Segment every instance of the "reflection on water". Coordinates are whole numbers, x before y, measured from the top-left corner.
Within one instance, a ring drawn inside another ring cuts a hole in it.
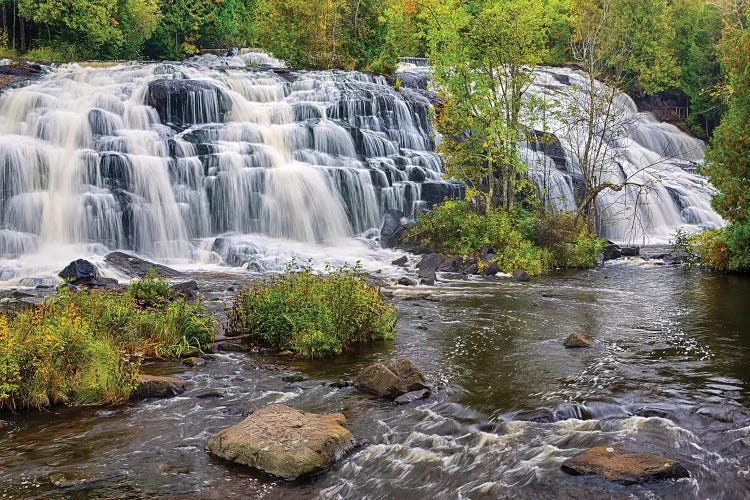
[[[0,431],[0,490],[9,498],[141,498],[157,496],[196,498],[301,497],[554,498],[611,497],[650,498],[744,498],[750,496],[750,332],[746,316],[750,302],[750,280],[657,266],[615,262],[604,269],[560,275],[522,284],[507,282],[454,284],[431,291],[434,301],[398,299],[400,338],[334,361],[306,362],[239,354],[218,354],[203,367],[187,370],[178,364],[158,367],[183,374],[190,382],[188,392],[174,399],[133,404],[113,411],[59,409],[47,414],[4,416],[9,426]],[[209,458],[202,448],[210,434],[235,423],[257,407],[279,401],[308,411],[343,412],[354,435],[366,445],[309,483],[276,483]],[[680,459],[692,473],[692,479],[625,487],[590,478],[567,476],[558,469],[561,462],[587,447],[609,443],[633,450],[647,450]],[[352,378],[367,362],[390,355],[409,356],[437,386],[433,399],[401,408],[360,394],[353,388],[333,388],[329,382]],[[90,475],[125,474],[72,491],[56,490],[47,480],[48,474],[63,471]],[[589,336],[597,343],[593,350],[567,350],[560,343],[573,330]],[[546,409],[554,422],[519,422],[520,411]],[[200,399],[195,396],[206,387],[221,389],[224,398]],[[294,369],[306,376],[303,383],[285,383],[280,377]],[[257,367],[269,363],[292,364],[279,372]]]

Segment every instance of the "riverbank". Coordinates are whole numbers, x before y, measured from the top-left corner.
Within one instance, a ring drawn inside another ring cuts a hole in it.
[[[696,498],[743,497],[748,493],[742,470],[748,470],[746,440],[750,417],[750,345],[740,313],[750,299],[748,280],[632,259],[609,262],[602,268],[538,278],[529,283],[489,280],[443,284],[435,287],[393,287],[399,333],[396,339],[334,360],[308,361],[250,353],[220,352],[206,356],[204,366],[190,368],[178,362],[146,364],[148,373],[176,375],[185,379],[187,391],[176,398],[149,401],[110,409],[57,409],[45,414],[6,416],[0,435],[5,450],[0,465],[5,472],[2,488],[11,498],[62,497],[71,494],[50,484],[49,474],[78,472],[93,477],[119,474],[114,478],[75,489],[79,498],[173,496],[209,496],[218,491],[224,499],[253,496],[306,498],[417,495],[452,498],[456,490],[470,497],[513,495],[519,498],[568,495],[610,496],[623,495]],[[211,459],[202,448],[210,435],[242,420],[251,411],[277,401],[308,412],[345,414],[349,430],[366,445],[311,481],[298,483],[275,482]],[[693,479],[628,486],[569,476],[560,470],[560,463],[589,447],[608,443],[677,458],[686,465]],[[398,407],[346,386],[365,365],[394,356],[411,358],[435,388],[430,399]],[[219,307],[247,277],[224,275],[194,274],[207,303]],[[561,341],[573,330],[592,337],[597,347],[581,351],[565,350]],[[530,409],[551,417],[552,422],[528,422]],[[293,375],[302,375],[302,382],[286,382]]]

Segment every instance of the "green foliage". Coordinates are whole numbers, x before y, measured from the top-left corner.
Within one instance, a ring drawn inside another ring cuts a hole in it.
[[[172,296],[171,286],[169,282],[159,278],[152,267],[142,280],[135,280],[130,284],[128,292],[133,299],[139,306],[149,308],[157,307],[166,304]]]
[[[605,241],[600,238],[589,229],[585,222],[576,222],[574,213],[565,212],[540,214],[536,218],[537,229],[536,244],[550,252],[552,267],[565,268],[575,268],[582,269],[595,267],[598,263],[599,255],[604,251]]]
[[[315,275],[309,267],[295,273],[290,265],[284,274],[265,282],[257,282],[240,292],[235,298],[233,307],[229,312],[229,329],[280,351],[290,350],[305,358],[335,356],[357,344],[394,338],[395,310],[385,302],[378,289],[369,287],[358,267],[333,270],[324,275]]]
[[[214,329],[213,320],[200,303],[190,304],[181,299],[170,303],[160,302],[154,307],[141,308],[130,293],[97,291],[73,293],[61,285],[57,294],[38,307],[12,316],[0,315],[0,409],[38,408],[58,404],[112,404],[127,400],[134,388],[140,359],[144,356],[173,357],[188,348],[203,348],[212,342]]]

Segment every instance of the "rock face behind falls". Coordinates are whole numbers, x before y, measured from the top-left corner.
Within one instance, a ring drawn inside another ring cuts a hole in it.
[[[323,415],[302,412],[281,404],[274,404],[262,408],[243,421],[212,436],[207,443],[207,451],[216,456],[236,463],[246,465],[273,476],[286,479],[293,479],[317,472],[329,466],[353,448],[354,443],[352,435],[344,426],[346,418],[340,414]]]

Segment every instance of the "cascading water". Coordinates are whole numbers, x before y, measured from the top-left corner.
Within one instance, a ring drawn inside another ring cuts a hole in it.
[[[704,177],[695,174],[696,167],[703,161],[704,143],[686,134],[673,125],[657,121],[650,113],[639,113],[633,100],[623,94],[616,97],[613,115],[622,128],[622,134],[609,136],[609,152],[599,170],[600,182],[608,181],[618,184],[626,180],[633,184],[619,192],[603,190],[597,201],[601,234],[608,239],[622,243],[667,244],[678,229],[694,232],[723,225],[723,221],[710,206],[710,199],[716,192]],[[544,121],[537,115],[527,120],[537,138],[520,144],[521,159],[528,165],[528,175],[537,187],[538,194],[550,209],[573,211],[585,195],[585,185],[575,152],[583,146],[586,130],[574,124],[575,120],[567,110],[580,107],[586,102],[587,74],[570,68],[538,67],[534,73],[534,79],[525,96],[545,101],[554,112],[544,113]],[[399,74],[405,85],[423,89],[429,87],[430,67],[425,59],[403,59]],[[601,116],[597,126],[606,125]]]
[[[185,63],[139,64],[94,69],[68,64],[26,87],[4,91],[0,103],[0,260],[0,282],[28,273],[56,271],[71,258],[124,248],[171,263],[227,261],[231,265],[252,264],[262,269],[279,266],[279,253],[289,256],[330,255],[333,248],[342,248],[355,259],[373,246],[353,243],[352,236],[375,236],[384,211],[397,208],[410,218],[419,205],[459,191],[459,186],[442,180],[440,159],[435,152],[428,115],[429,100],[409,88],[397,93],[384,78],[350,71],[296,72],[283,69],[273,58],[253,53],[226,58],[206,56]]]

